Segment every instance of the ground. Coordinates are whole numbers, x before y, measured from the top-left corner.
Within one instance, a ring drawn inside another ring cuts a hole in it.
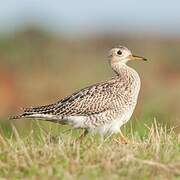
[[[159,125],[155,122],[150,126],[143,125],[147,132],[143,135],[139,135],[139,132],[132,128],[129,130],[123,129],[124,133],[128,136],[131,141],[129,144],[121,144],[117,142],[119,136],[117,135],[104,139],[106,140],[102,143],[98,135],[88,135],[81,144],[76,142],[76,138],[82,132],[79,130],[68,130],[70,127],[61,128],[60,126],[49,123],[44,124],[37,122],[33,122],[29,132],[25,134],[22,134],[21,128],[17,128],[15,124],[11,122],[11,132],[3,131],[4,126],[1,126],[0,143],[0,177],[7,179],[40,179],[119,179],[180,179],[180,137],[171,129]]]

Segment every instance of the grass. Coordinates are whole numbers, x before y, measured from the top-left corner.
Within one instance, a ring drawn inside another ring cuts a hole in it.
[[[172,131],[174,130],[158,125],[155,120],[150,127],[146,126],[146,132],[140,136],[136,130],[132,128],[126,128],[124,132],[133,143],[125,145],[117,143],[118,135],[107,138],[102,144],[98,135],[88,135],[81,144],[75,142],[76,137],[79,135],[80,131],[63,129],[59,126],[48,123],[48,127],[45,127],[43,123],[33,123],[33,126],[28,134],[23,134],[12,122],[11,129],[8,133],[1,131],[0,138],[0,178],[11,179],[95,179],[174,179],[180,179],[180,137]]]

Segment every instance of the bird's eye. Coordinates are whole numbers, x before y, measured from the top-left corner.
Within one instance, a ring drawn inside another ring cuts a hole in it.
[[[117,53],[118,55],[122,55],[122,51],[120,50],[118,50]]]

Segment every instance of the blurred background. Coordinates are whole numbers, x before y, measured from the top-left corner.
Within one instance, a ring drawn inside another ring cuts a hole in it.
[[[155,119],[159,122],[171,126],[177,126],[180,122],[180,13],[180,2],[177,0],[170,1],[158,0],[145,1],[141,0],[128,0],[124,1],[118,0],[101,0],[97,1],[93,0],[89,1],[78,0],[74,1],[26,0],[7,0],[1,2],[0,9],[0,110],[1,128],[4,129],[8,128],[7,122],[7,117],[11,114],[15,114],[19,112],[19,107],[23,107],[47,104],[54,102],[67,95],[77,90],[96,82],[101,81],[113,76],[113,72],[109,66],[107,59],[107,53],[110,48],[116,45],[123,45],[128,47],[133,53],[147,58],[148,62],[133,62],[129,64],[138,71],[142,81],[142,87],[137,107],[133,117],[133,123],[137,122],[142,125],[150,123]],[[174,131],[179,132],[178,126]]]

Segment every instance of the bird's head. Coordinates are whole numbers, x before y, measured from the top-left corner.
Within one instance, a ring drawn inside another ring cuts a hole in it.
[[[112,48],[109,52],[108,57],[111,63],[120,63],[125,64],[129,61],[134,60],[140,60],[147,61],[147,59],[146,58],[134,55],[132,55],[131,51],[125,47],[123,46],[118,46],[114,48]]]

